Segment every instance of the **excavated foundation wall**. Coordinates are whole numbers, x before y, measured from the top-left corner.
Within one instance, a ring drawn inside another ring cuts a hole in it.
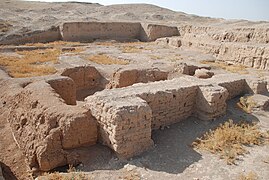
[[[73,22],[69,23],[65,23],[62,30],[63,36],[63,40],[68,41],[82,41],[91,42],[97,39],[120,39],[118,40],[125,39],[137,39],[143,41],[153,41],[158,38],[163,37],[178,36],[179,34],[177,27],[168,26],[152,24],[145,24],[141,25],[141,23],[114,22]]]
[[[2,40],[0,40],[0,45],[10,45],[8,44],[19,45],[29,43],[45,43],[49,42],[58,41],[62,39],[61,33],[59,27],[52,27],[51,29],[40,31],[31,32],[23,35],[12,35]]]
[[[186,36],[182,38],[182,45],[189,48],[195,48],[200,50],[204,52],[213,54],[216,58],[217,60],[234,63],[237,64],[241,64],[250,67],[267,70],[269,69],[269,44],[259,45],[261,44],[252,44],[232,43],[228,42],[226,43],[210,42],[205,40],[201,38],[199,39],[194,37]]]
[[[269,28],[264,28],[258,27],[254,28],[250,27],[236,27],[238,28],[231,27],[225,28],[221,27],[209,26],[198,26],[188,25],[184,25],[179,27],[179,31],[182,36],[186,35],[187,34],[192,34],[197,36],[201,35],[203,36],[207,36],[209,42],[210,41],[215,40],[213,41],[222,42],[242,42],[246,43],[247,42],[263,44],[269,43]]]
[[[54,89],[56,93],[60,95],[60,97],[64,100],[67,105],[76,105],[76,85],[74,81],[70,78],[66,77],[61,77],[59,78],[54,78],[47,80],[47,83]]]
[[[227,62],[228,61],[232,63],[245,65],[245,66],[268,70],[269,66],[268,59],[269,61],[269,28],[256,27],[256,28],[241,27],[235,28],[231,27],[227,28],[217,27],[191,26],[188,25],[179,27],[179,30],[182,36],[182,45],[189,48],[195,48],[200,50],[204,52],[213,54],[218,60]]]
[[[180,35],[179,31],[177,27],[168,26],[152,24],[142,24],[141,27],[141,31],[140,35],[138,39],[142,41],[154,41],[159,38],[164,37],[178,36]]]
[[[25,154],[31,167],[35,167],[43,171],[47,171],[59,166],[79,162],[81,158],[73,154],[78,147],[94,145],[98,140],[112,149],[121,157],[131,157],[140,153],[150,148],[153,144],[151,137],[152,130],[178,122],[190,116],[195,116],[203,120],[213,119],[226,113],[226,101],[229,99],[247,92],[258,92],[262,93],[267,84],[262,81],[255,79],[246,81],[244,77],[221,75],[217,75],[210,79],[202,80],[189,76],[171,80],[153,82],[146,84],[142,83],[123,88],[109,89],[95,93],[94,95],[87,97],[83,105],[74,106],[75,94],[75,83],[70,77],[54,76],[44,78],[24,79],[2,79],[0,82],[2,94],[0,94],[0,98],[9,114],[7,118],[11,126],[15,141]],[[70,91],[66,89],[70,87]]]
[[[66,41],[74,41],[91,42],[97,39],[138,39],[141,27],[140,23],[134,23],[114,22],[73,22],[69,23],[64,23],[62,33],[63,31],[63,40]]]
[[[131,157],[141,152],[146,150],[152,145],[150,131],[155,129],[178,122],[192,115],[204,120],[213,119],[226,113],[226,100],[238,96],[247,92],[249,87],[243,78],[219,75],[211,80],[202,81],[192,77],[183,77],[176,79],[164,81],[154,82],[146,84],[137,84],[128,87],[101,91],[96,93],[92,96],[87,97],[85,107],[90,109],[97,121],[100,134],[100,141],[104,144],[109,146],[120,156],[127,157]]]
[[[44,81],[30,82],[29,80],[22,83],[16,82],[16,80],[10,79],[1,81],[1,86],[6,86],[6,88],[12,88],[12,93],[5,91],[1,95],[1,99],[5,101],[9,114],[8,120],[12,129],[14,137],[20,149],[22,149],[28,160],[30,167],[35,167],[40,170],[47,171],[57,167],[72,163],[76,163],[78,161],[77,157],[72,154],[72,150],[79,147],[93,145],[96,143],[97,137],[97,129],[96,122],[89,111],[80,107],[67,105],[64,101],[49,84]],[[63,81],[63,77],[59,79],[55,78],[54,82],[59,81],[57,82]],[[70,80],[67,80],[66,84],[70,84]],[[53,80],[47,80],[51,83]]]
[[[269,68],[269,43],[262,44],[250,42],[246,43],[235,41],[237,42],[230,42],[209,40],[212,39],[207,34],[203,34],[199,35],[192,33],[188,33],[184,32],[186,33],[181,37],[160,38],[155,42],[158,44],[165,45],[169,45],[175,47],[181,47],[191,49],[199,50],[205,53],[211,54],[215,56],[217,60],[231,63],[235,64],[239,64],[254,68],[268,70]]]
[[[124,68],[117,71],[113,74],[111,79],[108,85],[107,84],[107,88],[117,88],[126,87],[132,85],[136,83],[145,83],[163,80],[167,80],[168,76],[169,73],[167,72],[162,71],[156,68],[152,69],[140,69],[128,68]]]
[[[67,41],[92,42],[98,39],[117,40],[130,40],[137,39],[143,41],[153,41],[161,37],[167,37],[180,35],[177,27],[168,26],[151,24],[145,24],[141,25],[141,23],[117,22],[71,22],[69,23],[64,23],[62,28],[57,27],[53,27],[47,30],[31,32],[23,35],[11,35],[0,40],[0,45],[5,45],[12,44],[17,45],[29,43],[44,43],[62,40]]]
[[[104,89],[106,85],[106,81],[105,79],[99,72],[95,67],[87,65],[88,66],[80,66],[72,68],[65,69],[61,74],[62,76],[66,76],[71,78],[75,84],[76,95],[76,99],[81,100],[83,100],[85,96],[86,97],[96,92]],[[72,98],[72,104],[74,100],[74,98],[73,97],[69,97]],[[73,88],[74,87],[70,88],[73,89]]]

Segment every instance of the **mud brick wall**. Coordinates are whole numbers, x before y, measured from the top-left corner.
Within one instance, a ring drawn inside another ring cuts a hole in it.
[[[71,105],[76,105],[76,86],[74,82],[71,78],[65,77],[61,77],[57,78],[54,78],[47,80],[47,83],[51,85],[51,86],[55,91],[56,93],[60,95],[63,100],[64,100],[66,104]]]
[[[193,86],[189,86],[191,87],[183,87],[178,89],[162,91],[158,91],[155,93],[144,93],[140,95],[137,95],[146,101],[150,107],[152,111],[152,129],[157,129],[161,127],[162,126],[173,124],[187,118],[188,117],[192,115],[194,108],[195,103],[195,99],[197,87]]]
[[[227,89],[229,93],[228,99],[231,99],[237,96],[243,95],[243,94],[247,92],[247,87],[245,79],[243,78],[229,79],[229,76],[218,76],[218,78],[216,77],[213,79],[223,78],[220,80],[222,81],[218,83],[218,85]]]
[[[61,73],[62,76],[66,76],[71,78],[75,82],[77,91],[78,90],[87,89],[92,89],[101,86],[101,83],[102,77],[98,70],[95,67],[91,66],[78,66],[80,67],[69,68],[65,70]]]
[[[6,37],[4,40],[0,41],[0,45],[5,45],[12,44],[17,45],[29,43],[45,43],[49,42],[58,41],[62,39],[61,33],[59,27],[53,27],[47,30],[31,32],[23,35],[17,36],[14,35],[9,37]]]
[[[70,23],[64,23],[62,33],[63,31],[63,40],[68,41],[76,41],[89,42],[93,41],[97,39],[137,39],[139,38],[139,34],[141,27],[140,23],[136,23],[114,22],[72,22]]]
[[[192,115],[195,104],[195,97],[198,86],[190,84],[190,82],[182,82],[179,80],[172,80],[168,81],[163,81],[144,84],[140,83],[129,87],[107,90],[93,94],[85,99],[86,103],[85,108],[89,108],[91,111],[93,116],[97,119],[100,136],[100,141],[104,144],[112,148],[119,156],[128,157],[138,154],[147,149],[152,145],[151,134],[152,129],[156,129],[162,126],[178,122]]]
[[[222,42],[210,40],[209,41],[210,37],[206,35],[202,35],[192,34],[187,33],[182,37],[181,42],[183,47],[197,49],[203,52],[213,54],[217,60],[222,61],[230,62],[236,64],[241,64],[246,66],[255,68],[269,70],[269,43],[262,44],[248,43],[236,42],[238,43],[230,42]]]
[[[268,85],[267,81],[262,79],[250,76],[246,76],[246,81],[248,93],[255,94],[267,94],[268,92],[267,85]]]
[[[158,38],[163,37],[178,36],[179,34],[177,27],[168,26],[152,24],[145,24],[141,25],[140,23],[114,22],[71,22],[69,23],[64,23],[62,31],[64,41],[72,41],[87,42],[91,42],[97,39],[113,39],[117,40],[126,39],[137,39],[143,41],[153,41]]]
[[[153,24],[142,24],[142,28],[141,30],[140,37],[139,39],[143,41],[155,41],[156,39],[164,37],[179,36],[179,31],[177,27],[161,25]]]
[[[206,120],[213,119],[217,117],[225,114],[227,106],[226,101],[229,95],[229,94],[228,90],[222,87],[215,85],[208,85],[206,86],[200,86],[197,91],[196,100],[196,104],[194,114],[196,117],[202,120]]]
[[[152,114],[150,108],[145,101],[137,97],[129,97],[114,99],[110,99],[95,97],[89,97],[88,100],[87,107],[90,108],[92,113],[96,118],[98,122],[99,134],[99,141],[108,146],[112,149],[121,157],[127,158],[138,154],[146,150],[152,146],[153,142],[151,138],[151,118]]]
[[[35,43],[43,43],[62,40],[67,41],[92,42],[98,39],[123,40],[128,40],[137,39],[143,41],[153,41],[159,38],[164,37],[179,36],[179,31],[176,27],[168,26],[153,24],[146,24],[126,22],[68,22],[63,24],[62,28],[57,27],[53,27],[47,30],[31,32],[23,35],[11,35],[1,40],[0,44],[18,44]]]
[[[93,115],[97,120],[100,134],[100,140],[106,145],[110,147],[121,156],[130,157],[135,154],[138,154],[144,150],[134,148],[138,145],[145,149],[149,148],[144,146],[144,142],[150,142],[150,135],[144,136],[145,132],[149,132],[153,129],[157,129],[163,126],[178,122],[190,116],[195,116],[203,120],[211,120],[225,114],[227,106],[226,101],[229,99],[247,92],[245,79],[243,77],[222,75],[217,75],[213,78],[202,81],[196,78],[188,76],[166,81],[151,82],[146,84],[140,83],[130,86],[122,88],[110,89],[95,93],[94,95],[90,96],[85,99],[86,103],[85,108],[90,109]],[[137,141],[132,138],[139,137],[138,139],[145,139],[145,141]],[[128,142],[119,139],[125,139],[128,137]],[[145,112],[150,112],[150,114],[145,114]],[[135,131],[139,132],[136,135]],[[130,124],[131,121],[134,125]]]
[[[60,97],[56,94],[51,86],[43,81],[33,82],[20,89],[17,94],[10,98],[5,99],[10,110],[8,120],[12,129],[16,142],[25,154],[28,160],[30,167],[35,167],[43,171],[47,171],[56,167],[76,162],[78,160],[69,155],[69,150],[86,145],[92,145],[96,143],[97,137],[97,128],[95,120],[88,110],[79,107],[66,105]]]
[[[247,43],[245,42],[262,43],[269,43],[269,28],[267,27],[262,28],[256,27],[236,27],[238,28],[230,27],[225,27],[227,28],[212,26],[201,26],[187,25],[183,25],[179,27],[178,26],[181,35],[192,34],[207,36],[209,41],[210,40],[214,40],[220,42],[242,42]]]
[[[227,43],[223,45],[221,45],[219,50],[219,54],[216,55],[217,59],[222,60],[227,60],[250,67],[256,68],[259,69],[269,69],[269,45],[255,45],[249,44],[251,45],[245,44],[239,44]]]
[[[121,69],[113,74],[113,75],[107,87],[110,88],[115,88],[126,87],[132,85],[136,83],[145,83],[163,80],[166,80],[168,77],[168,72],[161,71],[158,69],[133,69],[128,68],[124,69]]]
[[[60,75],[69,77],[75,82],[76,92],[76,99],[78,100],[82,100],[86,97],[96,92],[97,91],[104,89],[106,84],[106,80],[99,72],[95,67],[91,66],[79,66],[77,67],[65,69]]]

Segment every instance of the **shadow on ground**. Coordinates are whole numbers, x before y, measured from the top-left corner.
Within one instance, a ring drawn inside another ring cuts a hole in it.
[[[1,162],[0,163],[0,168],[2,168],[2,172],[5,179],[8,180],[16,180],[17,179],[13,172],[11,171],[10,167]],[[0,178],[1,180],[1,176]]]

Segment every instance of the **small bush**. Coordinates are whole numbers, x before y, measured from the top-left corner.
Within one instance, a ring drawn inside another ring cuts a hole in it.
[[[243,145],[260,145],[264,143],[265,134],[260,131],[257,126],[253,124],[243,123],[236,124],[231,120],[222,124],[215,130],[211,130],[205,134],[202,138],[198,138],[192,145],[199,149],[203,149],[215,154],[219,154],[221,158],[226,160],[228,164],[235,164],[235,160],[239,157],[237,156],[247,153],[247,151]]]

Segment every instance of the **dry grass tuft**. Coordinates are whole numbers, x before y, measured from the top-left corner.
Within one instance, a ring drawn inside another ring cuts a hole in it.
[[[61,41],[60,41],[53,41],[55,42],[43,43],[28,43],[24,45],[27,46],[32,46],[41,47],[45,47],[50,46],[55,47],[70,46],[68,47],[73,46],[78,46],[85,45],[85,44],[78,42]]]
[[[219,154],[221,158],[226,160],[228,164],[235,164],[235,160],[237,160],[239,155],[243,155],[248,152],[243,145],[260,145],[264,143],[265,137],[266,135],[260,131],[256,125],[244,123],[235,124],[231,119],[223,124],[222,124],[215,130],[211,130],[205,134],[202,138],[198,138],[192,145],[197,148],[209,151],[215,154]]]
[[[85,180],[85,179],[89,180],[89,177],[85,177],[87,176],[83,173],[79,172],[74,172],[66,174],[63,174],[56,172],[52,173],[46,174],[40,179],[49,180]]]
[[[124,46],[119,49],[121,49],[123,53],[137,53],[141,52],[143,48],[142,47],[130,46]]]
[[[99,55],[94,55],[87,58],[87,59],[91,61],[99,64],[110,65],[114,64],[125,65],[129,64],[129,61],[121,59],[115,58],[113,58],[107,55],[101,54],[97,54]]]
[[[153,55],[149,55],[149,57],[153,60],[161,60],[163,58],[161,56]]]
[[[245,97],[240,97],[239,102],[236,103],[238,104],[236,104],[238,108],[239,108],[245,112],[250,114],[251,112],[252,114],[252,110],[254,106],[255,108],[256,104],[251,97],[252,96],[243,96]]]
[[[173,62],[179,61],[183,60],[183,59],[180,54],[177,54],[173,56],[169,59],[172,63]]]
[[[113,42],[106,41],[102,42],[94,42],[95,45],[106,46],[114,46],[118,44],[117,42]]]
[[[76,48],[64,48],[60,50],[64,53],[68,53],[66,54],[64,55],[72,56],[77,55],[86,50],[84,49],[86,48],[78,47]]]
[[[12,26],[11,24],[10,24],[6,21],[0,20],[0,32],[8,32]]]
[[[28,77],[47,75],[52,74],[56,72],[55,68],[49,65],[50,64],[54,64],[58,62],[58,58],[61,52],[60,50],[56,49],[47,49],[43,50],[23,51],[19,51],[16,53],[20,56],[7,56],[1,55],[0,58],[0,66],[3,66],[6,70],[10,76],[17,78]]]
[[[126,171],[124,172],[124,176],[120,176],[119,179],[128,180],[140,180],[141,178],[141,177],[137,172],[132,170],[133,171]]]
[[[82,172],[77,171],[76,168],[71,165],[69,165],[69,169],[66,171],[69,173],[61,173],[57,172],[49,173],[45,173],[43,174],[41,179],[48,180],[83,180],[87,179],[88,180],[89,178],[90,177],[86,177],[86,175]]]
[[[250,172],[246,174],[241,174],[238,179],[241,180],[258,180],[258,177],[256,173],[251,171],[252,172]]]
[[[202,60],[204,61],[200,61],[200,63],[205,64],[207,64],[211,66],[216,68],[220,68],[233,73],[246,74],[250,73],[246,70],[247,67],[243,65],[233,64],[228,64],[223,62],[217,61],[212,61]]]

